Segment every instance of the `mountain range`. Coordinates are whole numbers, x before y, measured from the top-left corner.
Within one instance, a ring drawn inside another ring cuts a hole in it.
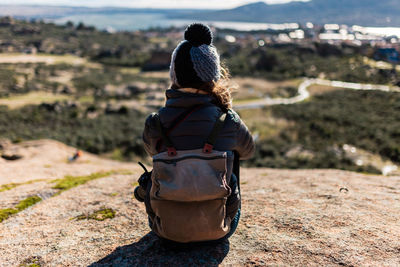
[[[284,4],[267,4],[264,2],[257,2],[241,6],[236,8],[223,10],[169,9],[142,9],[111,7],[97,8],[56,6],[0,5],[0,16],[5,15],[11,15],[16,17],[35,18],[59,18],[64,16],[82,14],[121,14],[153,13],[162,14],[170,19],[198,20],[207,21],[227,21],[250,22],[277,23],[297,22],[300,23],[312,22],[316,24],[333,23],[353,25],[356,24],[364,26],[385,26],[400,27],[400,0],[312,0],[308,2],[298,2],[296,1]]]
[[[198,14],[204,14],[205,10],[193,9],[167,9],[145,8],[140,8],[108,7],[98,7],[96,8],[80,6],[57,6],[35,5],[0,5],[0,16],[12,16],[18,18],[46,18],[50,19],[55,18],[61,18],[66,16],[86,14],[134,14],[141,13],[150,14],[154,13],[158,14],[162,14],[169,17],[176,17],[182,15],[188,16],[195,13]]]
[[[365,26],[400,26],[400,0],[313,0],[308,2],[292,2],[284,4],[279,4],[269,5],[264,2],[257,2],[227,10],[198,12],[194,14],[182,14],[176,15],[177,18],[205,20],[211,20],[253,22],[278,23],[293,22],[305,23],[310,21],[317,24],[330,23],[348,24],[350,25],[357,24]]]

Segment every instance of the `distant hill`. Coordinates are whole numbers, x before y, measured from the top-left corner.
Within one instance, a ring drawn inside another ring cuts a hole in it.
[[[309,2],[293,2],[285,4],[279,4],[269,5],[264,2],[257,2],[227,10],[210,11],[187,14],[178,14],[174,17],[185,19],[231,21],[256,22],[274,23],[295,22],[305,23],[309,21],[320,24],[324,23],[355,24],[366,26],[400,26],[400,0],[313,0]]]
[[[89,9],[87,8],[68,7],[60,6],[47,6],[25,5],[0,5],[0,16],[12,16],[18,18],[54,18],[68,15],[76,13],[79,9],[81,12]]]
[[[18,18],[58,18],[72,15],[85,14],[118,14],[153,13],[168,15],[168,16],[173,17],[181,15],[189,16],[195,13],[204,13],[206,10],[178,9],[164,9],[142,8],[138,8],[104,7],[94,8],[79,6],[56,6],[34,5],[0,5],[0,16],[12,16]]]
[[[85,14],[117,14],[154,13],[161,14],[171,19],[218,21],[260,22],[269,23],[276,23],[295,22],[304,23],[310,21],[317,24],[330,23],[348,24],[351,25],[356,24],[364,26],[395,26],[400,27],[400,0],[313,0],[308,2],[292,2],[284,4],[279,4],[269,5],[264,2],[257,2],[231,9],[223,10],[169,9],[131,8],[109,7],[94,8],[82,7],[54,6],[22,5],[0,5],[0,16],[10,15],[19,18],[58,18],[72,15]]]

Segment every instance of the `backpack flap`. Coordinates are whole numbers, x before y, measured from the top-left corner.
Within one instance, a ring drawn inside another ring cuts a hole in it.
[[[179,151],[177,156],[173,158],[169,157],[166,152],[156,155],[153,159],[154,173],[153,177],[154,186],[151,195],[156,199],[184,202],[199,201],[203,201],[215,199],[224,198],[230,195],[230,189],[226,178],[227,170],[227,162],[228,152],[213,151],[211,154],[205,154],[199,149],[197,150]]]

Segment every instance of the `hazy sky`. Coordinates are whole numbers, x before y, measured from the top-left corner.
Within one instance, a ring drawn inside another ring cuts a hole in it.
[[[208,8],[212,9],[217,8],[229,8],[253,2],[257,2],[257,0],[220,0],[216,1],[194,0],[0,0],[0,4],[14,5],[17,4],[32,4],[55,5],[87,6],[93,7],[106,6],[142,7],[167,8]],[[265,2],[269,4],[284,3],[294,1],[292,0],[265,0]],[[300,0],[303,1],[308,1],[306,0]]]

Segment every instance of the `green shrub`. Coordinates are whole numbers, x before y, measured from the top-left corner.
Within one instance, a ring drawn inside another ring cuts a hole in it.
[[[9,110],[6,106],[0,106],[0,137],[7,138],[13,141],[18,140],[32,140],[46,138],[54,139],[75,147],[97,154],[111,152],[117,148],[121,150],[124,156],[129,157],[133,154],[144,156],[145,154],[142,143],[141,136],[143,129],[145,115],[135,110],[130,110],[125,114],[99,114],[96,118],[92,119],[79,115],[86,112],[73,108],[65,107],[61,105],[60,111],[54,111],[38,106],[27,106],[20,109]]]

